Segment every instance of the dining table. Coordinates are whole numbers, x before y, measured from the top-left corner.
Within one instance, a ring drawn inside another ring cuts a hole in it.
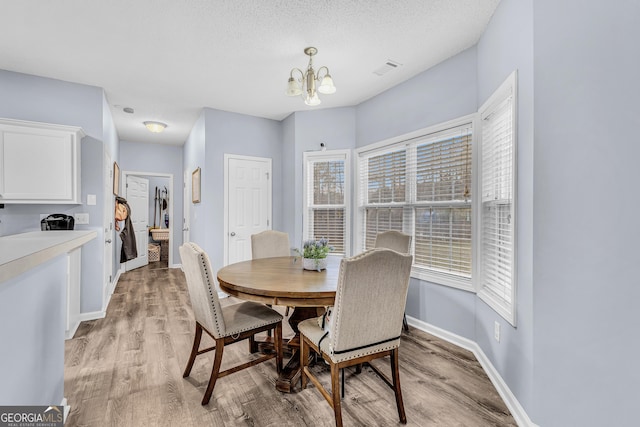
[[[289,256],[248,260],[228,265],[218,271],[217,277],[221,290],[231,296],[241,299],[272,305],[292,307],[293,311],[288,321],[295,334],[285,345],[291,350],[292,356],[276,380],[276,389],[282,392],[291,393],[300,376],[299,344],[300,340],[297,324],[303,320],[321,315],[324,307],[334,305],[341,256],[329,256],[326,269],[320,271],[303,269],[301,257]],[[251,351],[257,351],[258,346],[254,346]]]

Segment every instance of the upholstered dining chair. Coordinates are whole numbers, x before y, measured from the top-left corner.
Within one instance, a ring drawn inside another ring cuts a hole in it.
[[[275,257],[291,256],[291,249],[289,245],[289,235],[283,232],[272,230],[264,230],[266,231],[251,235],[251,241],[252,259],[257,259]],[[257,351],[257,347],[254,339],[252,338],[249,342],[251,352]],[[286,306],[285,316],[288,316],[290,308]],[[272,335],[268,334],[269,338]]]
[[[252,259],[259,259],[264,258],[290,256],[291,254],[291,249],[289,245],[289,236],[287,233],[271,230],[264,230],[266,231],[251,235],[251,241]]]
[[[398,362],[398,352],[402,327],[402,317],[405,305],[412,261],[412,256],[385,249],[374,249],[341,261],[334,306],[327,327],[323,328],[320,318],[307,319],[299,323],[301,354],[300,363],[302,367],[301,380],[302,390],[306,388],[308,378],[313,383],[334,410],[336,426],[342,426],[340,383],[340,370],[347,367],[368,363],[375,372],[394,390],[400,422],[407,423],[401,392]],[[309,359],[310,349],[317,353],[330,365],[331,377],[331,394],[327,391],[309,369]],[[373,360],[390,355],[391,371],[391,380],[370,363]]]
[[[376,239],[374,245],[375,248],[387,248],[403,254],[408,254],[410,251],[412,236],[394,230],[390,230],[376,234]],[[406,319],[406,313],[403,316],[403,328],[405,332],[409,332],[408,323]]]
[[[221,307],[214,281],[214,275],[207,255],[197,244],[188,242],[182,245],[179,250],[196,323],[195,335],[191,353],[183,377],[188,377],[197,356],[210,351],[215,350],[214,361],[209,381],[201,403],[205,405],[210,401],[217,379],[276,357],[277,374],[282,370],[282,315],[265,305],[249,301],[227,306]],[[253,337],[254,334],[269,330],[274,330],[274,353],[264,355],[249,362],[221,371],[220,370],[224,346]],[[215,346],[203,350],[199,349],[203,330],[215,340]]]

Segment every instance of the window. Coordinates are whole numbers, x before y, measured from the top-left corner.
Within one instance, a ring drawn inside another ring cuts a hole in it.
[[[380,232],[388,230],[398,230],[412,235],[414,261],[413,276],[432,281],[471,290],[473,249],[472,240],[472,201],[473,125],[471,116],[403,138],[359,153],[358,161],[359,177],[359,210],[360,246],[363,250],[373,247],[376,235]]]
[[[482,172],[480,178],[481,200],[481,249],[479,296],[515,327],[515,177],[516,143],[515,139],[516,113],[516,73],[514,72],[479,110],[482,127],[480,165]]]
[[[303,222],[304,239],[318,239],[324,237],[328,239],[330,245],[334,247],[332,254],[341,255],[349,254],[348,233],[349,214],[348,203],[349,151],[327,151],[325,152],[312,152],[304,153],[305,180],[304,193],[305,206]]]

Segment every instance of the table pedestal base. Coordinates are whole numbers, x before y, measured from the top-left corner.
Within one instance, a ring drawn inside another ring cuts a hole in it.
[[[285,353],[290,352],[292,355],[288,362],[284,367],[276,381],[276,389],[281,392],[290,393],[294,391],[295,386],[300,379],[301,372],[300,363],[300,354],[299,350],[300,344],[300,340],[299,331],[297,326],[301,321],[319,316],[324,310],[323,308],[309,307],[296,307],[288,321],[296,335],[283,345],[283,349]],[[250,348],[252,352],[268,352],[273,351],[272,338],[267,336],[266,341],[250,341]]]

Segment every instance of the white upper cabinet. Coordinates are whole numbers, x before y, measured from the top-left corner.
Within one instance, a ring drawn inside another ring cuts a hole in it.
[[[85,134],[82,129],[78,127],[5,119],[0,119],[0,203],[27,204],[81,204],[80,179],[80,143]]]

